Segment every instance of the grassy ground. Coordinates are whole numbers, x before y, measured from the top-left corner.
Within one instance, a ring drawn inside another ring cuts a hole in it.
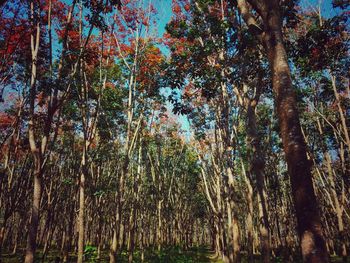
[[[212,252],[205,248],[194,248],[188,251],[184,251],[179,248],[174,247],[163,250],[159,252],[154,250],[149,250],[145,251],[145,263],[222,263],[222,261],[214,258]],[[85,262],[101,262],[99,263],[109,262],[108,252],[102,252],[101,259],[97,259],[97,255],[96,251],[91,247],[90,249],[88,248],[85,254]],[[3,254],[3,263],[16,263],[23,262],[23,255],[15,255]],[[40,261],[41,255],[39,251],[36,262],[52,263],[59,262],[57,256],[59,253],[52,251],[47,257],[45,261]],[[118,262],[128,262],[128,257],[127,252],[123,251],[118,258]],[[137,263],[141,261],[141,252],[137,250],[134,254],[133,262]],[[71,254],[69,262],[76,262],[76,255]]]
[[[154,250],[149,250],[145,251],[145,263],[224,263],[220,259],[216,259],[211,251],[203,247],[195,248],[185,251],[177,247],[170,247],[172,248],[165,249],[159,252]],[[96,258],[97,255],[95,247],[87,247],[85,254],[85,262],[89,263],[93,262],[100,263],[109,262],[108,253],[107,251],[102,253],[100,260]],[[59,253],[55,251],[50,252],[45,261],[40,260],[41,255],[39,250],[38,256],[36,262],[41,263],[53,263],[60,262],[58,257]],[[18,263],[23,262],[23,255],[15,255],[3,254],[3,263]],[[118,259],[118,263],[126,263],[128,258],[126,252],[122,252]],[[141,262],[141,255],[140,251],[136,251],[134,254],[133,262],[137,263]],[[72,254],[71,253],[69,262],[76,262],[76,255]],[[342,262],[340,258],[333,257],[331,261],[335,263]],[[271,261],[273,262],[280,263],[284,261],[277,258]],[[243,256],[242,263],[248,262]],[[261,262],[258,258],[255,263]]]

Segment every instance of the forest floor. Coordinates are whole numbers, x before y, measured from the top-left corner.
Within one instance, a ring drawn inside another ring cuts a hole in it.
[[[216,259],[212,251],[202,247],[200,248],[194,248],[185,251],[179,248],[173,247],[161,251],[151,250],[146,250],[144,263],[223,263],[220,259]],[[85,255],[85,262],[95,262],[104,263],[109,262],[108,250],[101,253],[101,259],[97,259],[97,255],[96,250],[92,247],[87,247]],[[54,263],[59,262],[59,253],[56,251],[52,251],[49,253],[44,261],[40,260],[42,256],[39,250],[36,262],[49,263]],[[13,255],[4,253],[2,259],[2,263],[16,263],[23,262],[23,254],[17,254]],[[118,262],[124,263],[128,262],[128,256],[126,251],[124,251],[119,255]],[[141,262],[141,251],[135,251],[133,261],[135,263]],[[76,254],[70,254],[69,262],[76,262]]]
[[[176,247],[172,247],[159,252],[155,250],[145,250],[145,256],[144,263],[223,263],[223,261],[216,258],[213,252],[204,247],[194,248],[185,251]],[[87,247],[85,254],[85,258],[84,262],[90,263],[94,262],[99,263],[105,263],[109,262],[108,251],[103,252],[100,259],[97,259],[97,254],[94,247]],[[59,254],[56,250],[49,253],[44,261],[40,260],[41,256],[40,250],[36,262],[41,263],[54,263],[59,262]],[[2,263],[18,263],[23,262],[23,254],[10,255],[5,253],[2,258]],[[128,262],[128,256],[126,251],[123,251],[118,259],[118,263],[124,263]],[[133,263],[137,263],[141,262],[141,254],[139,250],[134,253]],[[330,262],[334,263],[343,262],[339,257],[332,257]],[[76,254],[70,254],[69,262],[76,262]],[[284,261],[280,259],[276,258],[271,262],[281,263]],[[249,262],[243,256],[242,263]],[[262,262],[258,258],[253,262],[257,263]]]

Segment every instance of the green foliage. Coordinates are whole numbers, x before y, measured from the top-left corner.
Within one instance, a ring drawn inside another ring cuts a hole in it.
[[[96,262],[97,254],[97,247],[90,245],[86,245],[84,249],[84,256],[86,261],[89,262]]]

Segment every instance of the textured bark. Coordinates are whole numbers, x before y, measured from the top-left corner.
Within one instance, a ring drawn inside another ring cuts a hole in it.
[[[112,244],[111,245],[109,256],[110,259],[110,263],[115,263],[117,262],[116,258],[117,250],[118,234],[118,232],[117,227],[119,230],[119,226],[116,226],[113,232]],[[116,224],[118,223],[116,222],[120,221],[116,219],[115,225]]]
[[[84,249],[84,237],[85,225],[84,221],[85,213],[85,181],[88,174],[87,161],[87,151],[88,145],[87,141],[85,141],[82,156],[81,165],[81,169],[79,185],[79,209],[77,226],[78,228],[78,256],[77,263],[83,263]]]
[[[267,53],[272,75],[272,83],[275,96],[275,101],[283,145],[291,183],[298,226],[298,231],[300,238],[303,260],[307,262],[328,262],[328,256],[322,231],[322,226],[312,180],[310,163],[308,162],[306,154],[306,147],[301,130],[295,92],[292,85],[291,75],[281,30],[281,21],[279,11],[279,7],[277,1],[264,1],[264,10],[260,10],[265,26],[265,32],[263,35],[263,42]]]
[[[37,234],[39,222],[39,209],[42,191],[41,186],[41,176],[40,171],[36,171],[34,174],[34,184],[33,201],[31,211],[31,213],[29,229],[25,259],[25,263],[30,263],[34,262],[34,257],[36,249]]]
[[[292,83],[291,75],[286,52],[283,40],[279,1],[275,0],[266,0],[262,1],[252,0],[247,1],[260,16],[262,20],[264,28],[260,31],[255,31],[262,43],[267,54],[272,76],[272,84],[275,96],[275,101],[283,145],[291,183],[297,220],[303,260],[307,262],[328,262],[329,260],[327,251],[322,231],[322,226],[312,180],[310,163],[308,162],[306,152],[306,145],[301,130],[296,98]],[[244,19],[249,27],[257,24],[252,14],[246,1],[238,0],[238,7]]]
[[[86,171],[85,162],[84,160],[85,158],[83,155],[83,164],[82,171],[80,176],[79,197],[79,204],[78,225],[78,256],[77,263],[82,263],[83,261],[84,247],[84,220],[85,200],[85,169]]]

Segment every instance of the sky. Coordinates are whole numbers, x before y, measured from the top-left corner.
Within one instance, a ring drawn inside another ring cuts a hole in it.
[[[337,11],[332,7],[332,0],[300,0],[300,4],[303,8],[304,9],[317,9],[320,5],[321,7],[321,15],[327,18],[331,17],[335,15]]]
[[[160,35],[163,35],[165,32],[165,27],[168,22],[169,22],[172,15],[172,13],[171,0],[154,0],[153,2],[159,13],[159,19],[158,30]]]

